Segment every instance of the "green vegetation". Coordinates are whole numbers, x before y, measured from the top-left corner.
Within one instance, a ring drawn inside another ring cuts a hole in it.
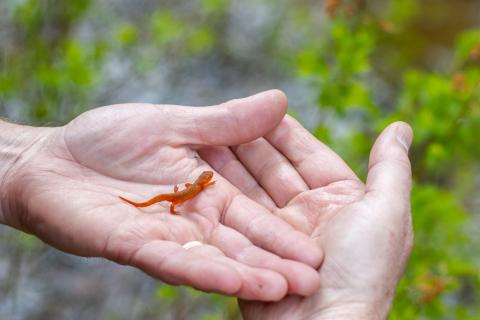
[[[188,68],[206,64],[213,68],[243,69],[250,65],[256,67],[242,81],[262,72],[274,79],[271,84],[304,83],[315,100],[320,119],[313,130],[317,136],[344,157],[361,177],[365,177],[369,150],[374,139],[385,125],[397,119],[410,123],[415,134],[411,155],[415,182],[412,198],[415,238],[415,246],[406,272],[399,287],[390,319],[477,319],[480,312],[480,242],[474,231],[479,225],[480,148],[477,141],[480,131],[480,29],[474,29],[460,5],[450,1],[432,8],[413,0],[374,1],[368,5],[363,1],[326,1],[326,7],[305,0],[294,5],[265,0],[250,1],[242,8],[227,0],[205,0],[186,6],[171,1],[132,15],[115,15],[87,0],[58,2],[29,0],[0,4],[0,20],[8,32],[2,42],[0,65],[0,114],[22,121],[36,124],[63,123],[94,105],[119,102],[114,93],[136,81],[142,83],[154,74],[158,65],[169,66],[170,74],[165,79],[179,86],[190,76]],[[172,310],[170,316],[188,304],[200,319],[236,319],[238,315],[234,300],[213,295],[208,296],[189,289],[159,285],[153,297],[157,310]],[[266,11],[272,13],[251,19],[257,30],[243,38],[243,45],[232,44],[233,22],[242,9],[247,12]],[[40,250],[31,238],[19,236],[14,250]],[[113,60],[129,75],[119,79],[108,74]],[[435,18],[448,19],[454,10],[458,24],[435,25]],[[302,107],[294,100],[290,100],[294,113]],[[109,314],[110,319],[122,319],[121,315]],[[229,83],[234,91],[239,81]],[[439,45],[442,49],[441,54],[434,52]],[[86,35],[81,30],[96,30]],[[206,92],[215,95],[215,87]],[[203,77],[213,77],[206,72]]]

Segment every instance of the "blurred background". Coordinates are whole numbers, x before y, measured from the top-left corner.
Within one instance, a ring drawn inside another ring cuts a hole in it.
[[[296,0],[200,0],[196,1],[110,0],[1,0],[0,5],[0,116],[22,123],[53,126],[64,124],[89,108],[123,102],[147,102],[192,105],[210,105],[275,87],[284,90],[289,96],[290,112],[317,136],[341,155],[361,177],[365,178],[369,150],[376,136],[390,121],[403,120],[411,124],[416,134],[411,154],[415,179],[412,201],[415,235],[414,251],[397,293],[390,319],[480,319],[480,148],[478,140],[480,129],[480,1],[402,0]],[[202,293],[191,289],[166,286],[134,269],[99,259],[73,257],[50,248],[34,238],[1,226],[0,231],[0,319],[240,319],[235,299]]]

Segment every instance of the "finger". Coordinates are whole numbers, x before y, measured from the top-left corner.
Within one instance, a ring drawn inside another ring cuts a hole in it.
[[[284,277],[275,271],[251,267],[226,257],[219,251],[213,250],[211,246],[200,246],[205,250],[204,254],[191,256],[183,254],[184,248],[180,244],[196,241],[207,242],[198,230],[199,222],[185,217],[167,214],[145,214],[134,216],[129,220],[118,226],[108,237],[101,255],[118,263],[131,265],[139,268],[151,275],[169,283],[189,285],[210,292],[217,292],[228,295],[233,295],[247,299],[256,299],[264,301],[273,301],[282,298],[287,292],[288,285]],[[238,289],[238,281],[242,282]],[[190,252],[195,248],[187,250]],[[194,252],[198,252],[196,248]]]
[[[388,201],[390,200],[397,204],[401,198],[401,203],[408,204],[410,195],[411,185],[411,165],[408,156],[408,151],[411,144],[413,134],[411,129],[408,124],[401,122],[397,122],[388,126],[377,139],[373,147],[370,155],[368,176],[367,179],[367,193],[374,194]]]
[[[295,196],[304,191],[308,190],[308,186],[290,162],[272,146],[269,142],[262,138],[260,138],[251,142],[240,145],[233,148],[235,154],[243,165],[250,171],[255,178],[274,200],[278,207],[283,207]]]
[[[276,126],[285,115],[287,107],[287,100],[285,94],[278,90],[270,90],[245,98],[232,100],[215,107],[179,107],[162,109],[162,120],[166,116],[163,112],[168,112],[167,117],[171,119],[169,126],[168,131],[172,133],[172,141],[176,144],[180,144],[222,146],[234,145],[253,140],[265,134]]]
[[[277,273],[269,270],[248,267],[224,256],[221,251],[212,246],[206,245],[197,246],[187,250],[177,244],[166,241],[156,240],[141,246],[132,257],[131,264],[141,269],[147,273],[168,283],[176,285],[188,285],[207,292],[215,292],[227,295],[232,295],[249,300],[276,301],[282,298],[286,293],[287,285],[283,277]]]
[[[294,230],[288,223],[273,215],[266,209],[248,198],[244,195],[240,194],[233,199],[224,215],[223,220],[224,224],[240,232],[256,245],[280,256],[281,257],[302,262],[315,268],[319,266],[323,258],[322,252],[310,238],[302,232]]]
[[[200,156],[216,171],[236,187],[244,194],[251,199],[257,202],[271,211],[273,211],[277,209],[274,202],[252,176],[244,166],[235,156],[229,148],[225,147],[206,147],[198,150]]]
[[[359,180],[355,174],[338,155],[318,140],[294,119],[287,115],[277,127],[265,136],[267,140],[287,158],[294,166],[311,189],[321,187],[337,181],[350,180]]]
[[[224,254],[233,259],[249,266],[272,270],[280,274],[287,280],[288,286],[288,294],[293,294],[307,296],[312,294],[318,290],[320,285],[320,279],[316,270],[301,263],[292,260],[282,259],[275,255],[259,248],[255,246],[246,238],[238,232],[225,226],[219,225],[215,230],[209,239],[209,243],[222,250]]]

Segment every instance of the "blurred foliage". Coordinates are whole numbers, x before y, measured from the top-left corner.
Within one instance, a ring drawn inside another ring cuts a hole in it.
[[[374,15],[369,8],[354,6],[362,1],[330,1],[338,6],[330,9],[332,17],[329,32],[310,42],[310,48],[302,48],[298,55],[297,68],[301,75],[311,77],[318,88],[318,105],[323,109],[333,109],[336,120],[323,122],[317,132],[317,137],[325,139],[362,175],[366,174],[365,160],[374,137],[390,122],[400,120],[410,123],[415,134],[411,155],[415,182],[412,194],[412,209],[414,220],[415,244],[408,268],[400,284],[390,319],[478,319],[480,309],[479,242],[469,232],[469,226],[479,209],[471,206],[471,200],[478,196],[478,190],[474,187],[480,173],[480,151],[476,136],[480,131],[480,30],[466,30],[458,34],[456,46],[452,47],[450,67],[442,72],[418,69],[406,60],[399,62],[397,56],[381,56],[380,45],[381,41],[402,43],[401,33],[417,13],[416,2],[397,0]],[[392,65],[400,64],[407,67],[398,75],[403,80],[395,94],[382,105],[377,102],[374,84],[382,64]],[[338,123],[357,124],[356,129],[338,135]]]
[[[190,315],[195,314],[194,319],[207,320],[235,319],[239,318],[239,312],[235,298],[228,298],[215,294],[208,295],[194,289],[185,287],[177,288],[164,285],[160,285],[156,291],[155,296],[159,304],[163,305],[164,314],[170,314],[172,319],[186,319]]]
[[[8,35],[1,48],[0,71],[0,113],[34,123],[64,123],[90,106],[115,99],[104,96],[121,90],[129,80],[146,78],[160,65],[174,64],[211,63],[243,70],[247,64],[259,68],[268,65],[293,82],[303,81],[314,93],[320,118],[314,129],[316,136],[331,146],[351,165],[360,176],[365,177],[369,150],[376,136],[391,121],[402,120],[411,124],[415,134],[411,155],[415,182],[412,197],[415,237],[415,247],[407,270],[400,284],[390,319],[478,319],[480,308],[479,244],[472,231],[472,223],[478,220],[478,182],[480,174],[480,149],[477,142],[480,124],[480,31],[467,23],[468,1],[435,3],[410,0],[371,1],[351,0],[300,1],[293,3],[264,0],[248,1],[248,5],[259,11],[270,10],[263,24],[252,18],[246,25],[258,27],[242,45],[231,42],[229,23],[243,9],[230,0],[203,0],[187,5],[170,1],[150,6],[141,20],[133,14],[106,24],[90,10],[95,3],[88,0],[64,1],[5,1],[0,4],[0,19]],[[239,317],[234,299],[202,294],[192,289],[159,285],[155,293],[155,306],[141,318],[154,318],[159,309],[166,318],[186,318],[185,312],[195,315],[196,319],[235,319]],[[19,236],[15,250],[30,252],[38,246],[32,238]],[[128,69],[129,78],[118,79],[108,73],[113,61]],[[94,33],[84,34],[84,21],[98,21]],[[432,33],[430,26],[437,15],[445,27]],[[445,54],[440,61],[429,49],[440,44]],[[122,319],[122,315],[110,314],[107,319]],[[171,80],[178,84],[178,74],[173,73]],[[448,14],[455,9],[457,18]],[[247,51],[248,43],[254,48]]]

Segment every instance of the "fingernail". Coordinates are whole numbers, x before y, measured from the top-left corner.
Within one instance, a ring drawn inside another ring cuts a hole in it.
[[[399,143],[403,146],[407,153],[411,145],[412,139],[411,129],[405,125],[401,123],[397,125],[396,132],[396,138]]]

